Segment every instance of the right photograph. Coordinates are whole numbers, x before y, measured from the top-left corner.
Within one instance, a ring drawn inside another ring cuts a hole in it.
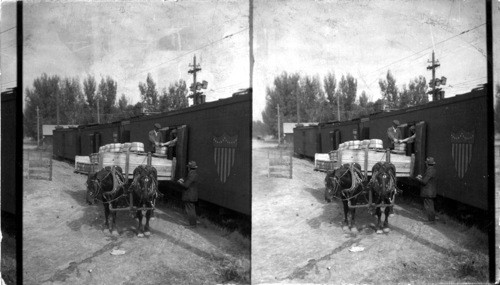
[[[494,170],[488,169],[488,140],[494,136],[488,131],[488,114],[493,108],[488,85],[487,12],[486,1],[273,1],[253,0],[253,44],[255,60],[253,82],[252,202],[252,284],[304,284],[473,283],[487,283],[490,279],[489,257],[495,247],[489,244],[488,233],[496,224],[490,212],[488,174]],[[493,3],[493,23],[498,22],[498,3]],[[499,95],[500,86],[497,79],[493,91]],[[500,157],[495,143],[495,160]]]

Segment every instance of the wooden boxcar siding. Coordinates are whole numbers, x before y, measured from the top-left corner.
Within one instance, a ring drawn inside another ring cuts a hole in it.
[[[314,158],[315,153],[320,152],[320,142],[318,137],[319,133],[318,130],[318,126],[307,126],[303,127],[294,128],[294,152],[298,155],[306,156],[307,157]]]
[[[63,131],[61,130],[54,130],[53,133],[53,156],[57,157],[58,158],[63,158],[64,148],[63,135]]]
[[[23,130],[18,126],[16,129],[16,113],[17,109],[16,102],[21,105],[20,96],[16,96],[16,91],[12,92],[3,92],[1,100],[1,166],[2,175],[1,184],[1,210],[6,211],[12,214],[16,214],[16,191],[20,191],[21,187],[18,189],[16,184],[17,180],[16,173],[18,169],[16,166],[19,159],[22,160],[22,155],[17,157],[15,149],[17,144],[22,142],[17,141],[17,132],[21,132]]]
[[[131,141],[143,142],[147,152],[150,148],[148,141],[148,132],[153,129],[154,123],[160,123],[162,127],[186,125],[188,129],[188,160],[197,161],[200,180],[199,191],[199,198],[206,201],[243,213],[249,215],[251,207],[250,202],[251,186],[250,182],[251,136],[251,96],[245,95],[203,104],[174,112],[132,119],[129,126],[130,130]],[[213,142],[214,138],[220,137],[225,134],[231,136],[237,136],[237,144],[234,155],[234,162],[227,177],[222,179],[217,171],[215,147]]]
[[[65,129],[60,133],[63,135],[64,139],[63,152],[61,156],[65,158],[70,160],[74,160],[76,155],[79,155],[80,151],[80,144],[79,140],[78,129],[74,128],[70,128],[72,129]]]
[[[117,133],[119,140],[120,132],[120,123],[112,123],[110,124],[105,124],[89,126],[83,126],[80,131],[81,151],[80,155],[89,155],[93,152],[93,148],[91,138],[90,140],[91,135],[96,133],[100,133],[101,139],[100,145],[97,147],[107,144],[114,143],[113,132]]]
[[[330,137],[330,133],[338,129],[340,132],[341,139],[340,141],[341,143],[355,139],[360,140],[359,120],[352,120],[354,121],[349,121],[338,123],[323,125],[319,128],[320,136],[319,135],[321,142],[320,147],[321,147],[319,152],[323,153],[327,153],[333,150],[332,143]],[[353,131],[356,131],[356,139],[353,132]]]
[[[426,155],[434,157],[436,161],[438,195],[453,199],[482,209],[487,209],[487,141],[488,137],[486,128],[488,111],[486,99],[486,91],[477,90],[465,95],[458,95],[451,98],[406,110],[382,114],[370,118],[370,133],[373,138],[380,138],[385,140],[387,128],[391,125],[392,120],[397,119],[402,123],[417,121],[425,121],[427,125],[427,151]],[[461,130],[474,132],[474,139],[470,161],[464,176],[460,178],[454,162],[458,157],[454,157],[452,150],[452,142],[451,137],[452,133],[456,133]]]

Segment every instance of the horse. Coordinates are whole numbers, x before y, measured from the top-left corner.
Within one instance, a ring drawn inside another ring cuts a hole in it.
[[[389,162],[377,162],[372,169],[372,177],[368,184],[373,194],[374,199],[373,201],[375,205],[380,204],[391,204],[397,191],[396,186],[396,170],[394,165]],[[385,206],[384,212],[385,218],[382,226],[381,217],[382,212],[381,207],[376,207],[377,222],[376,229],[378,234],[390,232],[388,219],[390,211],[390,206]]]
[[[158,190],[157,171],[154,167],[146,165],[140,165],[133,171],[133,180],[129,188],[132,193],[134,206],[138,208],[152,208],[147,210],[137,210],[136,217],[138,220],[138,225],[137,232],[138,237],[149,236],[150,232],[149,221],[153,212],[155,202],[159,195]],[[144,215],[146,219],[145,225],[142,224],[142,219]]]
[[[118,235],[118,231],[116,229],[116,212],[111,212],[111,225],[109,222],[110,210],[109,206],[112,205],[113,209],[117,207],[119,203],[118,199],[124,195],[125,191],[125,179],[121,167],[117,166],[107,166],[99,171],[88,175],[87,184],[87,189],[86,200],[89,205],[92,205],[97,199],[103,203],[105,216],[105,226],[112,235]]]
[[[355,226],[355,208],[350,208],[349,205],[356,205],[357,203],[358,196],[363,193],[364,189],[363,183],[365,178],[361,170],[361,166],[357,163],[353,163],[349,164],[343,164],[337,169],[328,172],[325,178],[325,200],[329,203],[336,197],[341,199],[343,204],[344,215],[343,230],[357,233],[357,229]]]

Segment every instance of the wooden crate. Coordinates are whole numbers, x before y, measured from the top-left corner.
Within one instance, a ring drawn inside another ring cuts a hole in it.
[[[367,162],[366,164],[367,168],[367,174],[371,176],[371,171],[374,165],[378,162],[383,162],[387,161],[387,153],[384,151],[378,151],[369,149],[361,150],[352,150],[346,149],[341,151],[337,154],[340,158],[340,163],[344,164],[347,163],[359,163],[363,171],[365,171],[365,159]],[[402,154],[390,153],[390,161],[395,167],[397,176],[404,177],[411,176],[412,172],[413,161],[412,157],[407,156]]]
[[[333,161],[329,160],[318,160],[316,161],[315,162],[315,169],[319,171],[328,172],[326,171],[331,171],[335,170],[336,167],[337,169],[337,163]]]
[[[151,165],[156,168],[158,176],[158,180],[170,180],[172,176],[173,165],[172,160],[168,160],[165,156],[153,155],[151,158]],[[107,152],[99,154],[99,167],[114,166],[120,166],[125,173],[126,166],[127,153],[114,153]],[[132,178],[133,171],[140,165],[147,165],[148,156],[144,153],[129,153],[129,159],[128,170],[129,178]]]

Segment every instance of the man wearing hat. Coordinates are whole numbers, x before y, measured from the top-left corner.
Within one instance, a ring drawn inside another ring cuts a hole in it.
[[[392,125],[392,126],[388,128],[387,133],[388,140],[390,149],[393,150],[395,146],[393,145],[396,143],[398,143],[401,138],[401,133],[399,129],[397,128],[400,124],[398,120],[393,120]]]
[[[154,130],[151,130],[149,133],[149,139],[152,151],[152,152],[156,152],[159,151],[160,146],[161,136],[160,132],[161,126],[159,123],[155,123],[154,126]]]
[[[437,192],[436,187],[436,170],[434,166],[435,162],[433,157],[428,157],[426,160],[426,165],[427,167],[424,175],[419,175],[415,178],[423,185],[420,192],[420,196],[423,198],[424,208],[426,212],[428,217],[428,221],[431,223],[435,223],[436,218],[435,216],[434,201]]]
[[[185,188],[182,194],[182,201],[184,202],[185,208],[188,218],[189,224],[188,228],[195,228],[197,223],[196,212],[196,208],[195,204],[198,200],[198,191],[197,186],[198,182],[197,166],[195,161],[191,161],[187,164],[188,172],[185,180],[181,178],[177,182]]]

